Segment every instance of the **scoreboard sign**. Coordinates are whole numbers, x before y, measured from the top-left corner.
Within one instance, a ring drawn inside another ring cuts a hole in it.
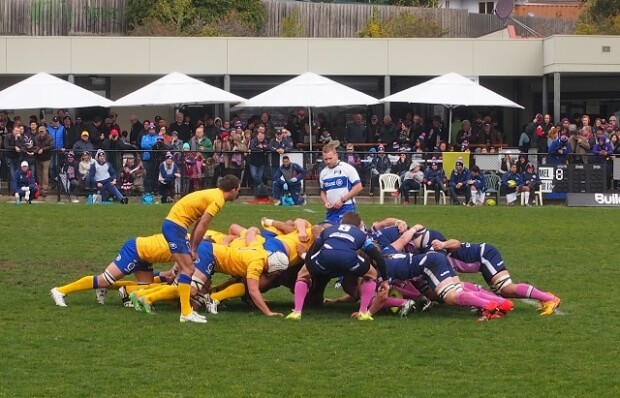
[[[605,165],[599,164],[585,164],[565,165],[546,165],[538,167],[538,173],[541,180],[541,189],[543,193],[551,194],[582,193],[600,193],[606,191],[606,169]]]

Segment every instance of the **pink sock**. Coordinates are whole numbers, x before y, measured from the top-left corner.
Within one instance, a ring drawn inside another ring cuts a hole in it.
[[[383,305],[382,309],[385,309],[393,307],[400,307],[405,304],[408,300],[398,298],[388,297]]]
[[[543,301],[549,301],[553,300],[554,296],[548,293],[540,291],[533,286],[528,284],[521,283],[517,284],[515,289],[517,297],[522,298],[532,298],[536,300]]]
[[[374,295],[376,287],[376,281],[364,281],[360,287],[360,304],[359,311],[360,313],[368,311],[368,307]]]
[[[491,301],[493,301],[500,305],[506,301],[506,299],[493,293],[486,290],[480,286],[476,284],[469,282],[462,282],[465,291],[469,291],[474,293],[478,297]]]
[[[472,306],[480,308],[483,308],[491,303],[491,301],[485,299],[478,296],[473,292],[465,291],[461,291],[458,295],[456,301],[458,306]]]
[[[294,311],[300,313],[302,312],[304,303],[308,290],[308,285],[306,281],[302,280],[297,280],[294,287]]]

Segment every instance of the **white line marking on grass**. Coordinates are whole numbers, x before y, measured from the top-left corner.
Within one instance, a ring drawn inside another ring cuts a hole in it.
[[[534,307],[538,307],[540,306],[539,301],[531,299],[520,299],[520,301],[524,303]],[[562,316],[567,315],[566,313],[558,309],[555,310],[555,315],[560,315]]]
[[[304,211],[310,213],[317,213],[317,212],[311,209],[307,208],[302,211]]]

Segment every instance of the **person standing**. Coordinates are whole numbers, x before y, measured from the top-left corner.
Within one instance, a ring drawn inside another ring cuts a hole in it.
[[[50,135],[49,135],[45,126],[42,125],[38,127],[38,133],[35,137],[34,141],[34,145],[37,149],[35,156],[36,156],[36,167],[37,177],[41,190],[41,196],[46,198],[49,187],[49,167],[54,145],[53,140]]]
[[[359,194],[363,188],[358,174],[355,168],[349,164],[340,161],[335,147],[331,145],[325,145],[322,150],[323,161],[325,165],[319,176],[320,196],[326,209],[326,221],[333,224],[338,224],[346,212],[355,212],[355,196]]]
[[[181,308],[180,322],[207,323],[206,318],[193,311],[190,300],[192,275],[194,271],[193,261],[197,258],[196,253],[199,244],[213,219],[227,201],[232,201],[237,197],[240,186],[240,180],[235,175],[227,175],[222,178],[218,188],[197,191],[187,195],[174,204],[163,223],[162,228],[163,235],[168,243],[172,256],[180,268],[178,279],[178,290]],[[193,225],[194,227],[188,240],[187,236],[188,230]]]

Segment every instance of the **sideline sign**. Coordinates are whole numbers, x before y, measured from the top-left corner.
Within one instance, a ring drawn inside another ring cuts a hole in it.
[[[567,206],[572,207],[576,207],[580,206],[585,207],[620,207],[620,194],[616,193],[567,193]]]

